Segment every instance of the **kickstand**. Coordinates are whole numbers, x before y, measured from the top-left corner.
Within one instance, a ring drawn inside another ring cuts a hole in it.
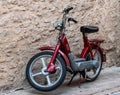
[[[80,76],[79,82],[78,85],[79,83],[78,87],[80,88],[81,83],[84,83],[86,78],[86,74],[84,70],[83,72],[79,72]],[[82,75],[83,79],[82,81],[81,77]]]
[[[70,85],[73,79],[77,74],[79,72],[75,72],[68,83],[68,85]]]
[[[79,73],[80,75],[78,86],[80,89],[81,81],[81,73]]]

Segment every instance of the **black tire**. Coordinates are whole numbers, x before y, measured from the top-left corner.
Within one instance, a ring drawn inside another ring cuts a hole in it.
[[[99,60],[99,66],[97,70],[97,74],[96,72],[95,76],[91,77],[87,74],[86,82],[87,80],[87,82],[91,82],[95,80],[96,80],[100,73],[102,68],[102,57],[103,59],[102,54],[99,48],[96,54],[98,54],[100,62]],[[92,59],[89,51],[86,56],[87,61],[88,60],[91,60]],[[97,47],[93,47],[92,50],[96,50]]]
[[[63,60],[58,54],[56,58],[56,62],[59,62],[55,64],[58,64],[58,66],[56,66],[56,70],[57,69],[55,73],[51,74],[48,74],[44,75],[44,73],[46,73],[44,70],[45,67],[43,66],[46,62],[47,64],[46,60],[47,62],[50,57],[50,60],[53,54],[53,52],[48,51],[44,51],[42,52],[41,52],[32,57],[29,61],[26,68],[26,77],[30,85],[34,88],[40,91],[50,91],[55,89],[60,86],[63,82],[65,78],[66,74],[66,68],[64,60]],[[42,62],[42,67],[39,63],[40,60],[43,60],[43,58],[45,58],[43,63],[43,61]],[[57,81],[55,83],[51,83],[55,80]],[[57,78],[53,78],[56,77],[58,76],[58,81]],[[34,69],[34,64],[36,65]],[[43,81],[43,84],[40,82]],[[36,72],[34,75],[35,70]],[[36,69],[38,68],[39,70]],[[41,74],[39,75],[36,74]],[[32,70],[32,74],[31,72]],[[59,76],[58,74],[60,74]],[[49,75],[49,79],[48,77]],[[48,63],[49,65],[49,62]],[[47,68],[47,65],[46,66]],[[43,78],[45,79],[42,79]]]

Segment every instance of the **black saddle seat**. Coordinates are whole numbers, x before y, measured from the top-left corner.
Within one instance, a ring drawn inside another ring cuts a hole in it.
[[[80,29],[81,32],[87,33],[91,33],[98,32],[99,28],[95,26],[81,26]]]

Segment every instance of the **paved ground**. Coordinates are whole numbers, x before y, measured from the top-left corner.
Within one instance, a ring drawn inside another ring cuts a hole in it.
[[[68,87],[66,82],[61,86],[57,89],[51,92],[42,92],[36,91],[36,90],[31,88],[22,90],[7,92],[9,93],[1,93],[0,95],[120,95],[120,66],[119,68],[117,67],[109,67],[111,68],[107,68],[103,70],[102,71],[99,77],[96,81],[88,83],[82,83],[79,89],[78,84],[78,79],[74,80],[70,86],[69,85]]]

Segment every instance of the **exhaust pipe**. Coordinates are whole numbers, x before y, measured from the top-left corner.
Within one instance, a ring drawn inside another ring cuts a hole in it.
[[[78,62],[76,63],[77,67],[77,71],[82,71],[86,69],[88,70],[93,69],[97,69],[99,66],[99,62],[95,60],[89,60],[91,61],[86,61]]]
[[[99,62],[96,60],[91,60],[87,61],[85,60],[87,59],[83,58],[74,59],[73,55],[69,54],[69,58],[71,63],[71,68],[72,66],[73,71],[82,71],[86,69],[88,70],[93,69],[97,69],[99,66]]]

